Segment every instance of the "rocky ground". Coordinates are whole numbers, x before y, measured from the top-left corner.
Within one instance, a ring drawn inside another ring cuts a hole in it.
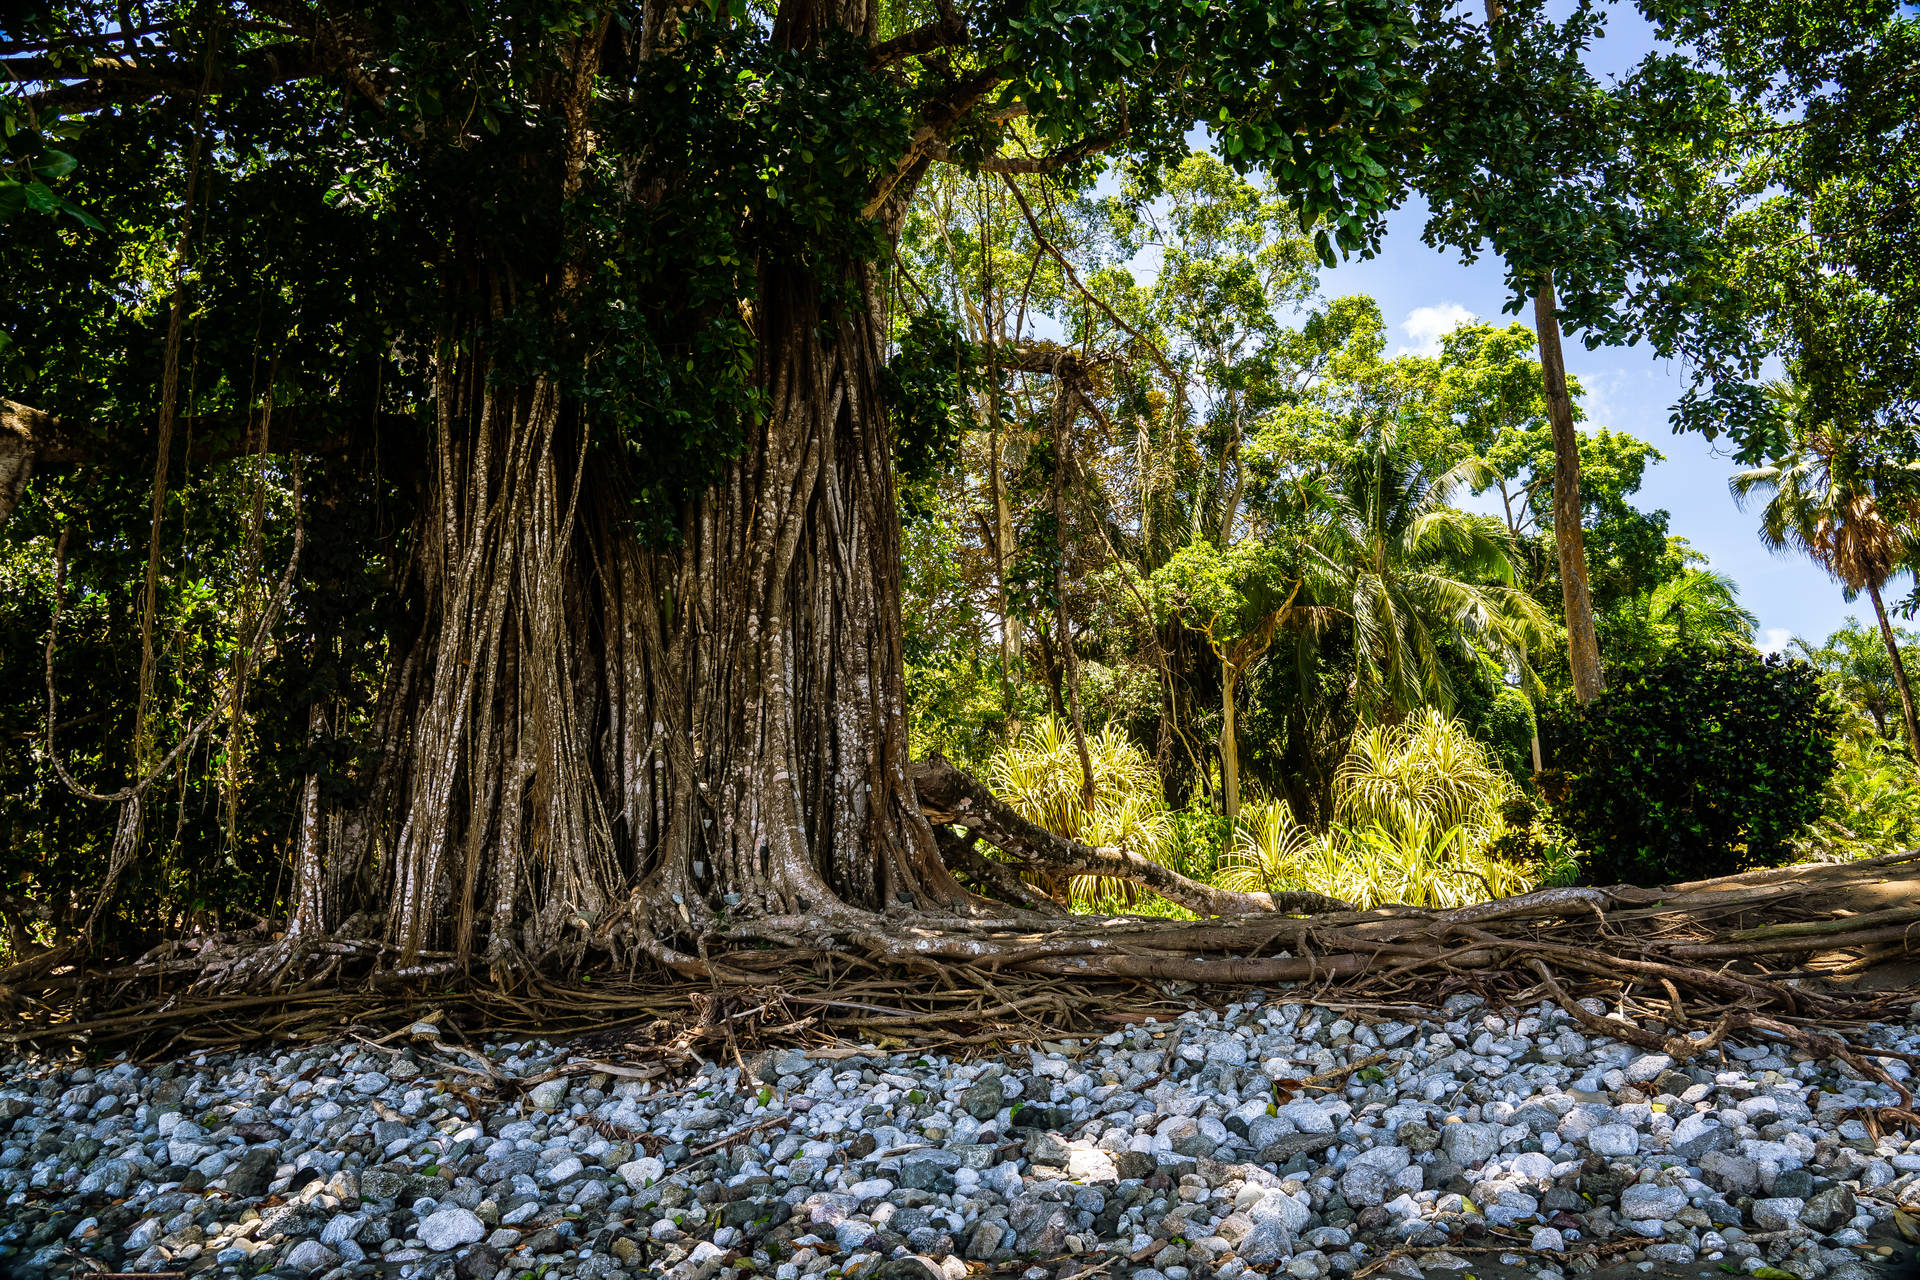
[[[644,1079],[660,1066],[531,1041],[465,1049],[424,1024],[379,1046],[356,1038],[321,1047],[86,1067],[21,1058],[0,1066],[0,1273],[27,1278],[119,1271],[225,1277],[495,1277],[744,1276],[951,1280],[992,1272],[1032,1280],[1214,1280],[1475,1274],[1551,1279],[1593,1271],[1867,1280],[1901,1257],[1904,1206],[1920,1214],[1920,1140],[1874,1135],[1859,1109],[1895,1103],[1895,1092],[1846,1066],[1759,1043],[1709,1051],[1684,1064],[1587,1033],[1552,1005],[1505,1013],[1457,996],[1427,1017],[1304,1006],[1278,997],[979,1060],[855,1049],[791,1050]],[[1920,1004],[1911,1021],[1855,1033],[1874,1048],[1920,1055]],[[1908,1061],[1882,1058],[1895,1078],[1910,1078]]]

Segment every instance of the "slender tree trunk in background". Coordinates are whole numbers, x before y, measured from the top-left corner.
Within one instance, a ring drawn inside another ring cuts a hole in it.
[[[322,852],[324,823],[320,800],[320,776],[317,769],[311,769],[304,779],[298,813],[292,906],[286,931],[289,937],[300,937],[324,931],[326,924],[324,905],[326,881]],[[307,740],[309,752],[315,748],[326,733],[327,719],[325,704],[317,698],[310,707]]]
[[[1240,805],[1239,766],[1237,739],[1237,713],[1236,709],[1238,673],[1227,660],[1221,659],[1222,706],[1223,719],[1220,743],[1222,766],[1223,812],[1230,822],[1236,822]]]
[[[1901,704],[1909,754],[1920,760],[1920,725],[1916,721],[1915,707],[1906,671],[1898,647],[1897,638],[1890,625],[1883,603],[1879,584],[1869,581],[1866,585],[1876,616],[1883,641],[1888,651]]]
[[[1020,663],[1023,645],[1018,623],[1011,613],[1007,576],[1013,538],[1012,519],[1004,475],[1003,434],[999,425],[998,390],[989,393],[994,425],[990,434],[990,486],[993,505],[995,581],[1001,623],[1000,634],[1002,698],[1010,734],[1013,730],[1014,676]]]
[[[1578,441],[1568,389],[1551,275],[1543,275],[1537,285],[1534,302],[1544,387],[1554,449],[1554,533],[1563,593],[1570,669],[1577,702],[1590,703],[1605,688],[1589,591],[1583,532]]]
[[[1082,798],[1092,804],[1095,790],[1093,770],[1087,745],[1080,696],[1078,669],[1067,607],[1065,476],[1068,468],[1069,427],[1071,416],[1071,395],[1063,379],[1056,376],[1051,415],[1055,456],[1052,499],[1056,533],[1055,580],[1056,627],[1059,634],[1067,699],[1075,745],[1082,772]]]

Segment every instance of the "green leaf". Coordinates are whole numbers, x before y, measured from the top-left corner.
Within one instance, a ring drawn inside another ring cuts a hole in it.
[[[47,148],[34,164],[35,173],[43,179],[57,179],[67,175],[77,168],[78,162],[74,156],[66,152]]]
[[[106,229],[103,224],[83,209],[69,201],[63,199],[59,203],[61,210],[91,230],[102,231]]]

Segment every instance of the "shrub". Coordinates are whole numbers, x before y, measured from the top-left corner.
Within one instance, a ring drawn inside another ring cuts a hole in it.
[[[1568,775],[1563,817],[1581,847],[1588,851],[1587,872],[1596,881],[1652,885],[1732,873],[1745,867],[1775,864],[1791,855],[1790,841],[1820,812],[1823,786],[1835,768],[1834,742],[1840,713],[1809,665],[1739,647],[1681,644],[1644,666],[1617,676],[1617,683],[1573,718],[1559,762]]]
[[[1499,844],[1506,831],[1503,813],[1521,794],[1493,754],[1458,723],[1429,708],[1396,726],[1356,731],[1335,779],[1336,824],[1317,835],[1300,824],[1284,801],[1258,802],[1243,810],[1241,827],[1218,877],[1223,887],[1245,891],[1307,889],[1339,897],[1363,909],[1389,903],[1444,909],[1531,890],[1539,882],[1541,871],[1531,863],[1499,856]]]
[[[1837,768],[1824,788],[1820,815],[1794,842],[1795,851],[1807,859],[1830,861],[1877,856],[1920,846],[1920,779],[1916,779],[1913,761],[1897,746],[1871,736],[1870,726],[1861,726],[1868,731],[1841,738],[1836,747]]]

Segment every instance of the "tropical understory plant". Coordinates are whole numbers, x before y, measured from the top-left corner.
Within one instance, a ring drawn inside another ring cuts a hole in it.
[[[1520,795],[1517,786],[1485,747],[1443,714],[1430,708],[1395,726],[1374,726],[1356,734],[1335,782],[1336,822],[1323,832],[1312,832],[1297,821],[1284,800],[1252,804],[1221,870],[1221,886],[1243,891],[1308,889],[1342,898],[1363,909],[1390,903],[1445,908],[1529,891],[1544,879],[1544,867],[1499,857],[1491,848],[1507,830],[1503,812]]]
[[[1916,785],[1911,761],[1894,745],[1864,732],[1842,737],[1835,747],[1836,768],[1822,792],[1820,813],[1791,844],[1802,860],[1839,861],[1869,857],[1920,847],[1920,786]]]
[[[1088,845],[1122,847],[1158,863],[1164,860],[1174,830],[1151,759],[1114,725],[1086,738],[1093,785],[1091,797],[1084,791],[1084,772],[1070,725],[1050,715],[1026,727],[1013,744],[994,757],[986,774],[989,787],[1023,817],[1053,833]],[[1122,909],[1136,909],[1148,897],[1135,883],[1085,874],[1071,878],[1066,886],[1068,899],[1079,911],[1117,904]]]

